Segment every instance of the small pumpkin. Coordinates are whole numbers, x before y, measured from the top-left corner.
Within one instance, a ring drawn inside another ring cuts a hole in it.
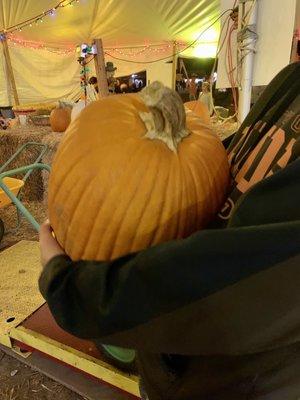
[[[52,110],[50,114],[50,124],[53,131],[54,132],[65,132],[69,125],[71,121],[71,108],[63,105],[63,103],[59,103],[58,107]]]
[[[57,239],[72,260],[85,259],[109,260],[173,239],[186,237],[205,226],[216,215],[223,203],[227,189],[229,178],[229,168],[225,150],[221,142],[208,126],[202,123],[200,118],[193,115],[186,120],[184,107],[178,94],[159,83],[155,82],[139,94],[131,94],[110,96],[94,102],[84,109],[69,127],[61,143],[54,159],[49,185],[49,217]]]

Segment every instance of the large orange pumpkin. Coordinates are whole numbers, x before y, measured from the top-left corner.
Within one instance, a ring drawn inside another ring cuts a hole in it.
[[[188,118],[186,130],[184,107],[177,93],[163,87],[158,83],[154,83],[140,95],[132,94],[111,96],[95,102],[85,108],[77,119],[70,125],[54,159],[49,185],[49,213],[50,221],[58,241],[72,259],[86,259],[109,260],[172,239],[183,238],[204,227],[215,215],[223,203],[228,184],[229,170],[226,153],[222,144],[215,134],[195,116]]]
[[[50,124],[53,131],[54,132],[65,132],[69,125],[71,121],[71,108],[69,107],[64,107],[60,104],[59,106],[51,111],[50,118]]]

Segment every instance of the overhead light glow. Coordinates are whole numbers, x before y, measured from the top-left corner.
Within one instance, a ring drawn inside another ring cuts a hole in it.
[[[216,56],[217,50],[217,43],[207,44],[202,43],[204,44],[199,44],[196,46],[195,47],[193,53],[194,57],[203,58],[213,58]]]
[[[219,33],[219,32],[214,26],[203,32],[203,30],[199,32],[197,32],[193,35],[195,41],[198,37],[201,44],[202,42],[209,43],[218,41]]]

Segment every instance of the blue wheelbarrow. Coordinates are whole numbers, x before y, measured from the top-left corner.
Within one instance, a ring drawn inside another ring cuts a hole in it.
[[[19,148],[14,155],[0,167],[0,209],[10,204],[14,204],[17,210],[17,218],[18,220],[16,229],[19,228],[21,216],[25,217],[38,232],[39,230],[39,224],[33,216],[21,202],[22,189],[30,175],[37,170],[46,170],[50,173],[50,166],[45,164],[41,163],[42,158],[48,150],[48,146],[44,144],[32,142],[28,142]],[[39,149],[38,156],[34,159],[32,164],[14,169],[9,169],[10,165],[26,150],[31,149]],[[4,233],[4,225],[2,220],[0,218],[0,241],[2,240]],[[22,179],[15,178],[15,176],[21,176],[23,175]]]

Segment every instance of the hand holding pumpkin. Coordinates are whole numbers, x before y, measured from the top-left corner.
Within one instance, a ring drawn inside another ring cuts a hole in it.
[[[41,225],[40,230],[39,237],[41,257],[42,266],[45,267],[46,264],[54,257],[65,254],[63,250],[58,243],[55,238],[54,238],[52,229],[48,220],[45,223]]]

